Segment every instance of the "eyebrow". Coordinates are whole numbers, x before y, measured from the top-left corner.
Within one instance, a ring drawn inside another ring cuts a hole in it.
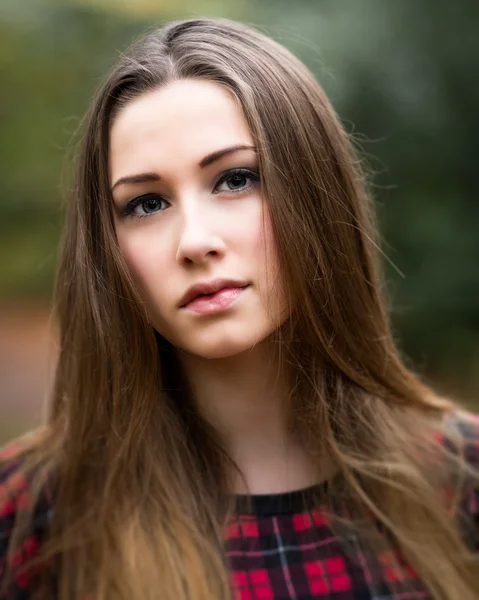
[[[203,169],[227,155],[240,150],[251,150],[256,151],[255,147],[250,145],[240,144],[215,151],[204,157],[198,164],[199,168]],[[122,177],[115,182],[110,190],[113,191],[118,186],[122,184],[131,183],[135,184],[138,183],[157,181],[162,180],[159,174],[152,172],[142,173],[134,175]]]

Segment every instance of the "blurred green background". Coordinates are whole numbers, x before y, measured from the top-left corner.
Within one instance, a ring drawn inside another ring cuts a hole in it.
[[[374,185],[384,250],[397,269],[386,262],[387,284],[392,303],[395,335],[410,364],[439,390],[474,408],[479,406],[479,220],[476,113],[479,102],[478,66],[479,62],[478,0],[402,0],[398,2],[379,0],[196,0],[2,0],[0,7],[1,136],[0,143],[0,252],[0,443],[37,423],[51,382],[56,347],[49,326],[49,308],[64,206],[67,201],[76,131],[93,92],[120,53],[141,31],[168,20],[205,15],[228,17],[256,25],[296,53],[318,77],[348,130],[356,138],[374,171]]]

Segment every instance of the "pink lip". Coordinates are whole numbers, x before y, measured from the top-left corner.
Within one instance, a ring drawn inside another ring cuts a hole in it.
[[[244,290],[249,286],[243,287],[225,287],[212,294],[198,296],[184,306],[184,309],[199,314],[211,314],[223,311],[229,308],[241,295]]]
[[[198,283],[192,286],[188,289],[180,300],[178,307],[181,308],[185,306],[198,296],[203,295],[210,295],[215,293],[224,288],[240,288],[245,287],[248,283],[231,279],[219,278],[211,281]]]

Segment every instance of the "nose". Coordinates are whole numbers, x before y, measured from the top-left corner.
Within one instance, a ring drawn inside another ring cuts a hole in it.
[[[195,210],[195,213],[183,216],[176,258],[180,264],[186,264],[195,263],[200,264],[212,259],[223,256],[225,252],[225,246],[224,242],[213,226],[212,219],[205,215],[199,215]]]

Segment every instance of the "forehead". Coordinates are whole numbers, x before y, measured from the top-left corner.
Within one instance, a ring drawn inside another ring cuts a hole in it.
[[[205,154],[236,144],[252,144],[253,140],[240,106],[230,92],[222,86],[211,81],[190,79],[176,81],[158,89],[146,92],[128,103],[115,118],[110,131],[110,177],[115,178],[133,172],[137,169],[160,169],[159,162],[167,167],[173,160],[177,163],[198,163]]]

